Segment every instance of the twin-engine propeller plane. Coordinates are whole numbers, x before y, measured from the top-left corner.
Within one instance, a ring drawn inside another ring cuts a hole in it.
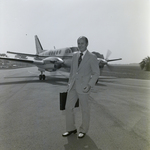
[[[74,52],[78,52],[79,51],[78,47],[70,47],[58,49],[50,50],[43,50],[42,46],[36,34],[35,36],[36,54],[32,54],[13,52],[7,51],[7,53],[9,53],[19,55],[22,57],[33,57],[34,59],[35,60],[20,59],[12,58],[8,58],[0,57],[0,59],[4,59],[4,60],[22,62],[32,64],[38,67],[38,69],[41,73],[39,76],[39,80],[45,80],[46,77],[44,73],[45,71],[49,71],[50,72],[55,71],[61,68],[70,68],[73,54]],[[121,60],[121,58],[117,59],[113,59],[109,60],[108,58],[110,54],[110,50],[106,58],[107,59],[97,57],[97,58],[99,65],[100,69],[101,69],[105,66],[103,65],[108,65],[108,62],[113,61]]]

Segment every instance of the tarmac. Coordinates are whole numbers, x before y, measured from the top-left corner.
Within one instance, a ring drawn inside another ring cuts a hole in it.
[[[68,77],[69,74],[61,71],[50,73],[46,73],[46,81],[39,81],[38,77],[39,73],[36,67],[32,67],[28,68],[7,70],[0,70],[0,150],[150,150],[150,80],[131,79],[127,78],[104,77],[100,77],[98,83],[92,91],[90,101],[89,99],[91,116],[89,132],[83,139],[78,139],[76,133],[68,137],[62,137],[62,133],[66,131],[65,126],[65,111],[61,111],[59,108],[59,93],[66,91],[67,87]],[[78,130],[81,124],[81,115],[80,108],[75,108],[76,126]]]

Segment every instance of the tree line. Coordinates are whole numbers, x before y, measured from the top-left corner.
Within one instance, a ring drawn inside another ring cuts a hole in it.
[[[150,71],[150,57],[149,56],[145,58],[139,63],[142,70],[149,71]]]

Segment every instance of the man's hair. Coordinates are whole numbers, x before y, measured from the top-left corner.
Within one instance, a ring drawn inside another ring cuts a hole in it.
[[[78,41],[80,39],[84,39],[88,45],[88,41],[87,37],[83,36],[81,36],[76,40]]]

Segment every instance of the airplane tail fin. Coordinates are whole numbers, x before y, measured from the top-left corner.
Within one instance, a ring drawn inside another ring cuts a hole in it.
[[[35,35],[35,40],[36,50],[36,54],[41,54],[39,53],[43,52],[43,49],[41,44],[37,35]]]

